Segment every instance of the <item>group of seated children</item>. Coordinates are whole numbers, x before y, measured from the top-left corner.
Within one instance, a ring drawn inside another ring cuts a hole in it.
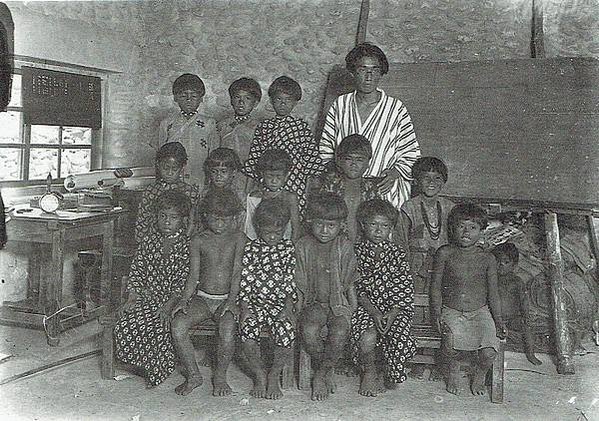
[[[141,369],[150,386],[158,385],[174,371],[177,360],[186,380],[174,390],[184,396],[203,383],[189,332],[191,328],[211,319],[219,328],[212,382],[214,397],[231,394],[226,372],[235,353],[237,338],[241,340],[242,357],[253,378],[252,397],[280,399],[280,375],[298,340],[313,361],[312,400],[323,400],[335,391],[334,370],[348,343],[352,362],[361,372],[359,394],[372,397],[406,380],[406,364],[416,353],[416,342],[410,332],[414,313],[414,291],[431,294],[431,323],[442,335],[442,355],[447,367],[447,391],[457,393],[460,351],[478,351],[478,361],[471,387],[473,394],[484,394],[484,376],[494,360],[499,338],[505,334],[500,299],[508,303],[510,322],[526,324],[516,318],[528,309],[514,274],[518,253],[505,245],[495,250],[499,267],[494,256],[479,246],[487,221],[484,211],[475,205],[456,205],[439,196],[448,176],[443,161],[429,156],[417,160],[412,172],[419,195],[403,204],[400,213],[392,204],[380,198],[377,179],[363,177],[373,153],[369,140],[358,134],[348,136],[337,146],[334,162],[322,167],[314,139],[305,121],[289,116],[302,93],[298,83],[285,76],[276,79],[268,90],[276,116],[258,123],[253,133],[245,124],[261,95],[258,83],[245,77],[233,83],[229,91],[235,115],[216,124],[221,139],[217,148],[205,140],[191,147],[205,151],[200,186],[183,182],[188,160],[184,138],[188,128],[206,129],[208,122],[196,112],[203,95],[191,74],[172,90],[185,121],[174,120],[162,126],[167,140],[156,153],[156,181],[142,194],[135,234],[138,246],[129,277],[127,302],[121,307],[114,335],[117,359]],[[261,353],[260,337],[270,336],[274,348],[272,362],[267,365]],[[525,329],[528,359],[535,364],[531,332]],[[198,165],[196,152],[189,159],[194,167]]]

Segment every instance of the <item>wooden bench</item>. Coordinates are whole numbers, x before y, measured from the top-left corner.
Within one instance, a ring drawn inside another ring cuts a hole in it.
[[[113,379],[115,374],[114,365],[114,341],[113,332],[118,316],[114,313],[99,317],[99,323],[102,327],[102,354],[101,375],[104,380]],[[215,337],[217,333],[217,327],[216,323],[210,320],[202,323],[190,329],[190,337],[199,336]],[[281,387],[286,390],[293,385],[295,376],[295,355],[285,366],[282,371],[281,380]],[[121,290],[121,303],[124,293],[127,282],[127,277],[122,277]],[[270,336],[267,332],[263,332],[260,338],[269,338]]]
[[[498,353],[491,370],[491,401],[494,403],[503,403],[504,369],[504,348],[505,340],[500,340]],[[441,345],[441,337],[437,331],[430,325],[422,324],[414,324],[411,331],[416,340],[418,349],[439,349]],[[300,345],[299,356],[298,383],[298,389],[309,389],[312,375],[310,356]],[[428,314],[429,306],[429,296],[426,294],[415,294],[414,301],[415,308],[422,308]],[[410,362],[414,364],[427,364],[436,365],[435,355],[429,355],[417,354]]]

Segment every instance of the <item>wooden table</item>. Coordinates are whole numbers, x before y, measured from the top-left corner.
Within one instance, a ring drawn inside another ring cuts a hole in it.
[[[9,241],[19,241],[31,243],[30,268],[27,300],[16,303],[5,302],[0,309],[0,323],[24,327],[45,329],[49,346],[56,346],[60,343],[58,336],[61,331],[90,317],[96,316],[104,313],[109,302],[112,272],[113,243],[115,220],[126,211],[119,207],[107,212],[90,212],[58,211],[52,214],[24,206],[18,206],[10,213],[11,218],[6,226]],[[102,237],[102,262],[99,304],[90,306],[80,302],[73,315],[61,310],[64,305],[62,298],[64,255],[66,242],[82,241],[94,237]],[[50,251],[49,257],[47,251],[49,247]]]

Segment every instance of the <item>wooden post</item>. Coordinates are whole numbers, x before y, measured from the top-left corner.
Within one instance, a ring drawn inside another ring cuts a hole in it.
[[[555,342],[557,354],[557,370],[559,374],[574,374],[575,370],[571,360],[571,341],[568,328],[567,316],[564,297],[565,292],[564,287],[564,266],[561,254],[558,222],[556,212],[548,211],[545,215],[545,224],[547,252],[553,308],[553,314],[555,338]]]
[[[60,341],[59,337],[60,331],[60,316],[57,312],[61,309],[62,303],[63,272],[64,262],[64,245],[65,229],[55,223],[48,223],[48,228],[52,233],[52,246],[50,278],[47,284],[46,294],[45,315],[48,316],[46,328],[47,341],[50,346],[58,346]]]
[[[589,241],[595,262],[595,271],[599,274],[599,239],[597,234],[597,230],[595,228],[593,215],[587,215],[586,218],[589,234]]]
[[[531,58],[545,58],[544,41],[543,14],[543,0],[533,0],[532,5],[531,42]]]
[[[357,34],[356,39],[356,45],[366,42],[367,25],[369,13],[370,1],[368,0],[362,0],[361,5],[359,17]]]

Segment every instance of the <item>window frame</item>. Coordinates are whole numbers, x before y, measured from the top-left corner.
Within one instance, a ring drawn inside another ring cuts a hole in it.
[[[101,79],[102,128],[98,129],[91,129],[90,145],[69,145],[65,147],[62,143],[62,136],[63,126],[54,126],[59,128],[59,142],[55,144],[45,144],[31,143],[31,125],[24,123],[22,96],[20,106],[7,106],[6,112],[13,111],[19,113],[19,129],[20,143],[0,143],[0,149],[21,149],[20,164],[21,178],[17,180],[6,180],[0,181],[1,186],[21,186],[42,185],[46,183],[46,179],[38,180],[23,179],[30,176],[29,163],[32,148],[39,148],[65,150],[90,150],[90,171],[102,168],[102,154],[106,115],[106,110],[109,76],[120,72],[84,66],[62,62],[18,55],[14,55],[13,75],[22,75],[22,67],[26,66],[62,72],[76,73],[81,75],[97,77]],[[57,172],[60,176],[61,165],[61,158],[59,157]],[[64,181],[64,177],[59,177],[53,181],[60,184]]]

